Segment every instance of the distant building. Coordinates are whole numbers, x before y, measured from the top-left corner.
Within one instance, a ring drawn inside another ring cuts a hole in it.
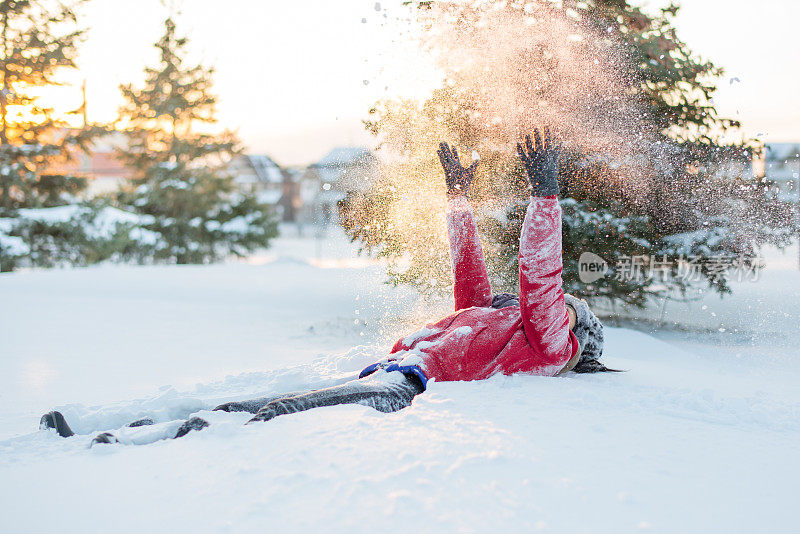
[[[776,185],[780,188],[779,199],[798,202],[798,182],[800,178],[800,142],[795,143],[770,143],[765,145],[763,157],[763,172],[765,177],[776,182]]]
[[[362,192],[368,190],[376,179],[379,171],[379,163],[372,151],[365,147],[337,147],[316,162],[305,169],[300,178],[300,196],[303,202],[302,219],[324,225],[338,220],[338,205],[350,192]]]
[[[297,213],[302,206],[298,188],[298,172],[294,169],[283,168],[268,156],[264,155],[239,155],[232,160],[227,169],[233,174],[235,182],[243,191],[255,194],[260,202],[273,206],[282,221],[296,221]]]
[[[233,173],[235,182],[242,190],[258,194],[267,191],[276,191],[280,192],[284,177],[280,166],[269,157],[265,155],[253,155],[249,154],[236,156],[229,165],[228,169]]]
[[[117,149],[123,146],[126,140],[125,134],[119,132],[114,132],[98,138],[93,141],[88,154],[77,148],[71,149],[71,160],[48,169],[48,172],[53,172],[83,176],[87,179],[87,188],[84,194],[89,197],[112,192],[118,190],[133,174],[132,170],[124,166],[122,162],[117,158]]]
[[[314,164],[303,169],[282,167],[267,155],[246,154],[235,156],[226,167],[240,190],[255,194],[260,201],[273,207],[281,219],[286,222],[316,223],[324,225],[338,220],[338,203],[352,192],[362,192],[368,190],[377,178],[380,164],[372,151],[365,147],[336,147]],[[117,150],[125,145],[127,136],[122,132],[115,132],[95,140],[88,155],[76,150],[71,161],[50,170],[84,176],[88,179],[87,197],[119,190],[133,174],[133,170],[125,167],[117,158]]]

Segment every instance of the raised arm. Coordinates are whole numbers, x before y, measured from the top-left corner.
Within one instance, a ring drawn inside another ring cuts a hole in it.
[[[531,184],[531,201],[528,207],[521,231],[519,265],[520,291],[520,307],[525,331],[529,343],[547,358],[545,364],[560,369],[578,351],[578,342],[570,328],[562,286],[562,211],[558,202],[558,169],[559,147],[552,141],[549,131],[545,129],[544,136],[534,130],[535,143],[527,135],[525,146],[518,144],[517,150]]]
[[[476,306],[491,306],[492,297],[484,257],[471,206],[466,196],[474,176],[478,162],[474,161],[468,168],[461,167],[456,149],[450,147],[445,143],[441,143],[438,153],[445,175],[448,193],[447,217],[451,259],[455,282],[454,286],[455,310]]]

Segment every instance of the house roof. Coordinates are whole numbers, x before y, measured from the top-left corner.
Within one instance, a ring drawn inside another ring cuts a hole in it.
[[[245,157],[255,172],[259,182],[276,183],[283,183],[283,175],[279,166],[269,157],[265,155],[246,155]]]
[[[340,180],[347,171],[356,168],[368,168],[377,164],[377,159],[374,155],[371,150],[366,147],[336,147],[312,166],[318,168],[320,178],[323,182],[334,183]]]
[[[374,163],[376,158],[368,148],[362,146],[360,147],[336,147],[318,161],[316,165],[322,167],[334,167],[363,164],[366,165]]]

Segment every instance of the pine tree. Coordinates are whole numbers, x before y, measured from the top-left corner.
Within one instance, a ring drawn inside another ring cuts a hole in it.
[[[67,4],[42,0],[0,0],[0,271],[10,271],[21,265],[46,267],[58,264],[85,264],[106,259],[126,247],[127,235],[99,237],[94,231],[99,207],[77,196],[87,187],[85,178],[65,171],[71,158],[79,151],[86,151],[92,139],[105,130],[99,126],[70,127],[65,118],[80,111],[56,110],[42,105],[36,91],[43,87],[60,85],[58,75],[75,67],[77,48],[84,31],[77,27],[76,10],[83,0]],[[30,209],[60,207],[46,213]]]
[[[390,282],[413,284],[423,289],[443,289],[450,284],[446,240],[431,200],[442,187],[434,149],[440,139],[477,150],[482,159],[472,197],[485,217],[479,222],[491,277],[497,289],[516,290],[519,235],[528,188],[513,151],[514,137],[523,134],[524,118],[487,117],[481,103],[487,92],[503,91],[516,82],[518,91],[507,93],[510,111],[527,106],[546,121],[558,113],[568,116],[559,126],[573,129],[573,137],[596,135],[579,141],[563,152],[560,180],[564,206],[564,280],[566,289],[587,297],[603,297],[642,307],[651,295],[685,294],[690,284],[676,277],[681,263],[674,261],[664,284],[645,277],[627,281],[612,275],[588,286],[578,279],[578,258],[583,251],[595,252],[613,265],[624,256],[691,258],[700,261],[700,274],[712,289],[723,293],[730,290],[724,277],[717,276],[709,264],[718,255],[734,256],[752,267],[759,243],[785,244],[790,233],[787,207],[776,202],[769,184],[755,178],[733,178],[717,171],[725,165],[745,166],[754,143],[748,140],[726,141],[739,125],[717,113],[712,98],[721,70],[696,55],[678,37],[672,22],[678,8],[674,4],[651,15],[623,0],[565,0],[559,4],[534,0],[485,2],[476,7],[454,2],[415,2],[423,22],[451,17],[456,38],[448,40],[433,32],[431,54],[447,57],[480,53],[487,40],[511,39],[500,23],[505,22],[521,33],[530,21],[563,30],[543,30],[551,39],[530,39],[535,44],[511,51],[500,63],[510,75],[474,68],[469,59],[453,67],[445,62],[443,86],[421,103],[401,99],[378,102],[366,127],[400,158],[366,198],[349,198],[343,209],[343,223],[352,239],[390,259]],[[620,164],[603,156],[615,150],[608,141],[630,143],[637,161]],[[599,62],[598,75],[581,78],[588,86],[575,89],[558,80],[578,69],[592,70]],[[522,46],[518,39],[487,55]],[[515,199],[506,209],[495,199]],[[577,48],[571,59],[564,51],[569,45]],[[613,70],[603,86],[603,68]],[[461,46],[465,41],[475,46],[467,53]],[[441,9],[434,13],[429,11],[434,3]]]
[[[232,177],[225,170],[225,165],[240,149],[236,135],[228,130],[215,134],[202,131],[215,123],[216,98],[211,92],[213,70],[199,65],[187,66],[185,62],[187,38],[177,36],[174,20],[167,18],[163,35],[155,45],[161,57],[157,66],[145,69],[145,81],[140,89],[130,84],[120,86],[125,102],[120,111],[120,119],[129,137],[128,146],[120,152],[120,159],[136,171],[129,188],[120,195],[119,201],[137,212],[153,217],[153,222],[145,227],[161,236],[153,251],[156,260],[182,263],[203,263],[234,255],[243,255],[258,247],[265,247],[277,233],[277,226],[267,206],[259,204],[253,196],[237,191]]]
[[[76,48],[84,32],[76,27],[75,3],[71,5],[35,0],[0,0],[0,215],[12,215],[16,209],[60,205],[70,200],[87,186],[84,178],[52,171],[69,159],[71,149],[78,147],[85,148],[91,138],[99,132],[95,129],[76,130],[68,128],[66,122],[55,115],[55,110],[41,106],[34,89],[45,86],[60,85],[56,77],[63,71],[75,68]]]

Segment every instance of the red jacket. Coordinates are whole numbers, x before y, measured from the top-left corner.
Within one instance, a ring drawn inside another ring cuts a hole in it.
[[[496,309],[491,307],[492,295],[483,254],[470,204],[464,197],[449,200],[447,211],[451,257],[454,275],[455,313],[397,341],[393,347],[391,359],[403,360],[402,364],[420,366],[428,378],[439,380],[470,380],[483,379],[497,373],[510,374],[520,372],[551,376],[559,372],[579,348],[574,332],[570,331],[562,286],[562,250],[561,209],[556,196],[541,198],[533,198],[527,210],[521,233],[519,265],[520,291],[520,305]]]

